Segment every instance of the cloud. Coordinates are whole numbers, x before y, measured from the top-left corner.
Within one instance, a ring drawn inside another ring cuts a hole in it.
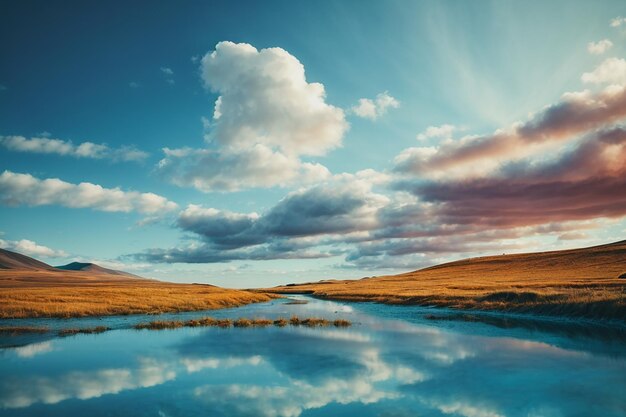
[[[241,366],[259,366],[263,361],[262,356],[256,355],[246,358],[239,358],[235,357],[223,358],[204,358],[200,359],[190,358],[183,358],[181,361],[188,373],[193,373],[201,371],[205,369],[222,369]]]
[[[626,23],[626,18],[618,17],[616,17],[610,21],[610,26],[613,27],[619,27],[623,24]]]
[[[561,101],[545,108],[525,122],[516,124],[507,130],[499,130],[490,135],[476,137],[470,136],[454,141],[447,141],[438,147],[415,147],[404,150],[394,160],[394,172],[417,174],[432,178],[456,178],[479,177],[489,174],[507,162],[521,159],[545,150],[549,147],[564,141],[569,141],[585,133],[612,123],[626,116],[626,87],[611,86],[598,93],[592,93],[588,91],[564,94]]]
[[[24,408],[36,403],[55,404],[68,399],[84,399],[96,398],[106,394],[113,394],[128,390],[155,386],[176,378],[176,372],[152,360],[143,359],[137,369],[115,368],[92,371],[75,371],[53,378],[42,376],[6,377],[0,384],[2,388],[0,392],[0,408]]]
[[[39,179],[29,174],[16,173],[6,170],[0,175],[0,204],[12,206],[22,206],[59,205],[71,208],[91,208],[96,210],[114,212],[129,212],[134,211],[144,214],[148,214],[168,212],[176,209],[177,205],[163,197],[153,193],[141,193],[134,191],[123,191],[118,188],[105,188],[96,184],[85,182],[73,184],[55,178]]]
[[[167,249],[149,249],[141,253],[129,255],[130,258],[141,260],[152,263],[220,263],[240,260],[259,261],[282,259],[318,259],[331,257],[333,255],[325,252],[304,250],[287,245],[264,245],[248,248],[239,248],[226,251],[219,249],[212,245],[201,243],[196,243],[185,246],[181,246]]]
[[[423,132],[417,135],[416,140],[423,141],[427,139],[436,137],[437,138],[444,138],[446,139],[451,137],[452,133],[458,129],[457,127],[447,124],[439,126],[430,126]]]
[[[21,358],[29,358],[49,352],[53,351],[53,346],[52,342],[43,342],[30,344],[14,348],[16,355]]]
[[[594,240],[593,233],[584,233],[622,220],[626,214],[626,129],[623,125],[626,114],[626,87],[612,84],[598,91],[567,92],[557,101],[532,114],[524,121],[486,135],[450,138],[457,128],[451,125],[431,126],[421,133],[420,138],[445,138],[435,145],[408,148],[398,154],[389,172],[363,171],[356,174],[324,175],[319,183],[291,192],[263,213],[238,213],[191,205],[179,214],[175,227],[185,234],[186,244],[168,249],[153,249],[130,256],[144,261],[206,263],[239,260],[344,258],[336,267],[411,269],[464,256],[527,250],[561,245],[567,239]],[[225,155],[222,150],[167,150],[171,161],[204,158],[204,162],[192,166],[207,165],[208,174],[191,173],[180,181],[192,183],[202,177],[211,177],[213,182],[206,185],[198,182],[194,185],[200,189],[235,188],[248,184],[282,184],[266,166],[257,169],[256,160],[274,160],[273,152],[288,155],[287,150],[264,144],[269,150],[262,148],[249,152],[266,151],[265,158],[251,157],[241,164],[220,161]],[[234,172],[247,172],[239,183],[221,173],[221,165],[231,165]],[[223,116],[219,98],[210,128]],[[224,149],[237,148],[239,141],[224,142]],[[230,53],[259,54],[249,47]],[[213,129],[208,137],[212,144],[217,141]],[[186,174],[184,169],[177,168],[173,172]],[[287,174],[291,179],[302,174]],[[238,157],[247,153],[238,149]],[[270,177],[270,181],[262,182],[264,176]]]
[[[611,41],[607,39],[603,39],[603,40],[588,43],[587,49],[589,53],[593,54],[598,55],[602,54],[609,50],[613,45]]]
[[[163,149],[165,156],[158,164],[157,171],[160,176],[179,186],[192,186],[201,191],[208,192],[216,190],[223,191],[234,191],[254,187],[261,187],[284,186],[296,182],[304,184],[318,182],[330,176],[328,169],[320,164],[303,162],[297,158],[290,157],[261,144],[257,144],[247,149],[243,149],[236,152],[224,152],[207,149],[182,148],[178,149]]]
[[[586,83],[601,84],[610,83],[626,85],[626,60],[619,58],[608,58],[591,72],[585,73],[581,76],[581,80]]]
[[[57,258],[58,257],[68,257],[67,253],[61,250],[55,250],[45,246],[37,244],[36,242],[30,240],[24,239],[17,241],[11,241],[0,239],[0,248],[24,254],[35,257]]]
[[[301,156],[320,156],[341,145],[342,138],[349,127],[342,110],[325,102],[325,93],[323,84],[307,82],[303,65],[293,56],[281,48],[270,48],[258,50],[251,45],[220,41],[213,50],[201,59],[201,74],[206,88],[220,95],[215,102],[212,120],[204,124],[208,129],[205,137],[207,149],[165,149],[165,156],[156,168],[163,177],[180,186],[192,186],[204,191],[220,190],[230,191],[253,187],[281,186],[302,181],[316,181],[328,175],[328,170],[319,164],[301,161]]]
[[[423,201],[437,204],[440,221],[449,224],[477,224],[494,227],[510,227],[600,218],[619,218],[626,214],[626,129],[619,127],[614,127],[592,134],[572,149],[563,153],[556,159],[540,163],[530,159],[505,166],[497,175],[481,178],[456,181],[414,182],[399,182],[396,186],[402,189],[409,190]]]
[[[161,67],[160,69],[163,74],[164,74],[165,78],[165,80],[168,84],[173,85],[175,84],[175,81],[173,77],[174,73],[174,72],[171,68],[167,67]]]
[[[132,81],[129,83],[129,87],[135,89],[140,87],[140,84],[134,81]]]
[[[220,42],[213,51],[202,58],[202,77],[207,88],[220,94],[215,103],[213,118],[213,129],[210,133],[210,139],[227,148],[240,149],[260,144],[276,148],[289,155],[324,155],[328,150],[341,146],[341,140],[348,127],[342,110],[326,103],[324,85],[317,83],[308,83],[305,77],[304,66],[293,56],[281,48],[270,48],[258,50],[249,44],[237,44],[230,42]]]
[[[67,156],[72,156],[78,158],[105,159],[110,159],[114,161],[141,161],[147,158],[149,154],[134,147],[130,146],[123,146],[116,149],[110,148],[106,145],[89,142],[85,142],[75,145],[70,141],[49,138],[45,136],[28,138],[21,136],[0,136],[0,145],[11,151],[32,153],[53,154]]]
[[[318,258],[332,256],[328,251],[309,251],[310,247],[318,245],[322,240],[335,238],[375,228],[377,224],[376,212],[387,203],[387,197],[371,192],[371,186],[366,180],[348,175],[331,182],[290,193],[264,214],[250,213],[236,213],[191,205],[180,213],[175,226],[196,236],[201,242],[183,247],[163,250],[155,249],[134,256],[153,262],[216,262],[243,259],[261,260],[266,259]]]
[[[378,93],[375,99],[360,98],[358,104],[351,108],[352,113],[360,117],[375,120],[387,113],[389,108],[397,108],[400,106],[400,102],[396,99],[388,94],[388,92]]]
[[[431,178],[420,176],[401,175],[391,178],[390,188],[383,193],[373,191],[374,182],[386,188],[389,178],[369,173],[336,176],[323,184],[292,192],[264,213],[236,213],[191,205],[179,214],[176,226],[196,239],[191,245],[169,249],[154,249],[134,256],[148,262],[224,262],[233,260],[304,259],[345,256],[345,266],[364,268],[417,268],[459,254],[499,253],[524,250],[527,243],[519,239],[549,235],[567,238],[567,233],[595,226],[582,223],[595,219],[624,217],[626,211],[626,130],[618,126],[592,132],[544,161],[533,156],[504,163],[479,178]],[[527,124],[526,130],[536,125]]]

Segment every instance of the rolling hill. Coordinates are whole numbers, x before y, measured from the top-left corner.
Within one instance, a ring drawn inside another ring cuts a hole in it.
[[[4,249],[0,249],[0,269],[8,269],[31,270],[50,270],[54,269],[52,266],[24,255]]]
[[[229,289],[206,285],[169,283],[140,277],[125,272],[108,269],[92,263],[83,263],[75,262],[56,268],[22,254],[0,249],[0,318],[49,317],[69,317],[136,314],[154,314],[168,312],[193,311],[232,307],[258,302],[268,301],[277,296]]]
[[[626,279],[620,278],[626,271],[626,240],[615,243],[579,249],[545,252],[479,257],[456,261],[397,275],[364,278],[359,280],[330,281],[302,284],[291,284],[264,290],[283,294],[296,293],[306,293],[323,298],[352,301],[369,301],[393,304],[407,304],[448,307],[462,309],[499,310],[550,315],[626,319]]]
[[[100,274],[111,275],[124,276],[136,278],[142,278],[136,275],[122,271],[105,268],[93,263],[72,262],[66,265],[58,266],[55,268],[68,271],[81,271],[90,273],[95,274]]]

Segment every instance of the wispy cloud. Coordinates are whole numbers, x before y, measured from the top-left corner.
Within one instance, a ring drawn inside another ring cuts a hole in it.
[[[0,248],[36,257],[55,258],[69,256],[64,250],[55,250],[43,245],[38,244],[33,241],[25,239],[14,241],[0,239]]]
[[[175,81],[173,77],[174,76],[174,72],[171,68],[167,67],[161,67],[160,69],[163,74],[164,74],[165,78],[165,80],[168,84],[173,85],[175,84]]]
[[[455,131],[460,129],[450,124],[445,124],[438,126],[430,126],[424,131],[418,134],[416,137],[417,140],[422,141],[432,138],[442,138],[446,139],[450,138]]]
[[[545,108],[531,117],[528,121],[516,124],[505,130],[499,130],[490,135],[466,137],[456,141],[450,141],[435,147],[419,147],[406,149],[396,157],[394,170],[401,173],[413,172],[433,178],[442,178],[476,176],[488,174],[506,162],[518,160],[540,151],[543,147],[576,139],[579,135],[615,122],[626,116],[626,87],[610,87],[596,94],[587,91],[564,94],[561,101]]]
[[[626,60],[619,58],[609,58],[605,60],[591,72],[586,72],[581,76],[581,80],[585,83],[600,84],[608,84],[613,83],[622,85],[626,85]]]
[[[604,53],[610,49],[613,45],[611,41],[607,39],[605,39],[595,42],[590,42],[587,47],[588,52],[592,54],[599,55]]]
[[[91,142],[83,142],[76,145],[71,141],[50,138],[47,136],[27,138],[23,136],[0,136],[0,145],[11,151],[20,152],[63,155],[64,156],[70,156],[78,158],[107,159],[114,161],[143,161],[150,155],[146,152],[138,149],[133,146],[123,146],[119,148],[111,148],[104,144],[99,144]]]
[[[366,118],[371,120],[375,120],[386,114],[389,109],[393,108],[397,108],[400,106],[400,102],[386,92],[378,94],[375,99],[361,98],[357,104],[351,108],[351,112],[357,116],[362,118]]]
[[[114,212],[129,212],[133,211],[145,214],[168,212],[177,209],[177,204],[163,197],[153,193],[141,193],[134,191],[124,191],[119,188],[105,188],[96,184],[85,182],[74,184],[66,182],[56,178],[40,179],[28,174],[16,173],[6,170],[0,175],[0,204],[12,206],[27,206],[58,205],[71,208],[91,208],[96,210]]]

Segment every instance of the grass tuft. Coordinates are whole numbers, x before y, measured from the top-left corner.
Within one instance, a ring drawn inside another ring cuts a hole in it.
[[[46,333],[50,330],[44,327],[40,327],[18,326],[4,326],[0,328],[0,334],[4,334],[15,335],[33,333]]]
[[[290,322],[286,319],[284,318],[280,318],[273,321],[274,326],[280,327],[284,327],[288,325],[289,323]]]
[[[153,321],[146,323],[140,323],[134,326],[135,329],[142,330],[140,329],[156,330],[173,329],[183,327],[184,323],[181,321]]]
[[[236,327],[249,327],[253,325],[252,321],[250,319],[240,318],[235,321],[234,320],[233,326]]]
[[[333,321],[333,325],[336,327],[349,327],[353,324],[349,321],[344,319],[337,319]]]
[[[109,327],[103,326],[97,326],[92,328],[74,328],[62,329],[57,333],[61,336],[69,336],[79,334],[97,334],[102,333],[106,331],[111,330]]]
[[[282,318],[272,320],[264,318],[256,318],[252,319],[244,318],[239,318],[233,321],[229,319],[216,319],[209,317],[184,321],[155,321],[136,324],[134,328],[140,330],[146,329],[149,330],[155,330],[172,329],[184,327],[217,327],[224,328],[235,327],[239,328],[276,326],[277,327],[284,327],[288,325],[294,326],[323,327],[333,325],[336,327],[349,327],[351,324],[348,320],[338,319],[332,322],[326,319],[320,318],[307,318],[301,319],[296,316],[292,316],[289,320]]]
[[[302,319],[301,324],[308,327],[326,327],[330,325],[330,321],[325,319],[319,318],[307,318],[303,320]]]

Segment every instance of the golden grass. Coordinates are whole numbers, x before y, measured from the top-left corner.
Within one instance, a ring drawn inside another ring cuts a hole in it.
[[[235,307],[251,303],[269,301],[277,295],[227,289],[207,285],[166,283],[157,281],[125,278],[121,279],[97,278],[91,277],[83,279],[81,274],[75,274],[66,279],[62,272],[13,270],[0,270],[0,318],[58,317],[63,318],[93,316],[140,314],[154,314],[205,310]]]
[[[136,324],[134,328],[138,330],[158,330],[173,329],[185,327],[218,327],[225,328],[234,327],[238,328],[259,327],[267,327],[269,326],[284,327],[289,324],[293,326],[324,327],[332,325],[336,327],[347,327],[351,326],[351,322],[344,319],[337,319],[332,322],[322,318],[307,318],[301,319],[294,315],[290,320],[284,318],[280,318],[273,320],[262,318],[239,318],[233,321],[229,319],[216,319],[209,317],[184,321],[155,321]]]
[[[617,278],[626,271],[626,241],[613,244],[574,250],[473,258],[445,264],[399,275],[375,277],[349,281],[333,281],[285,286],[261,290],[285,294],[306,293],[322,298],[349,301],[369,301],[392,304],[408,304],[447,307],[461,309],[491,310],[541,314],[546,315],[626,320],[626,279]]]

